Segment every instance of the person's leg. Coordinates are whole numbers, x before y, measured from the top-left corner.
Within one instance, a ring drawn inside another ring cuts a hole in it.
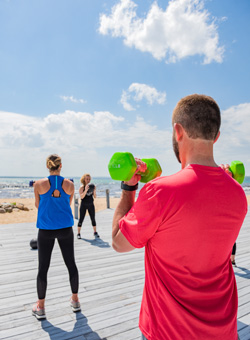
[[[83,203],[81,201],[80,212],[80,216],[78,224],[78,235],[80,235],[82,223],[83,223],[86,213],[86,209],[87,210],[85,205],[81,204]]]
[[[93,203],[92,205],[88,207],[88,211],[90,216],[91,221],[94,233],[94,235],[98,235],[96,228],[95,212],[95,207]]]
[[[142,334],[141,336],[141,340],[147,340],[145,336]]]
[[[38,257],[39,265],[37,279],[37,291],[39,302],[39,306],[40,308],[44,308],[45,299],[47,286],[47,275],[50,264],[51,256],[54,245],[55,239],[52,234],[50,230],[45,230],[39,229],[37,243],[38,241]]]
[[[236,249],[236,242],[233,246],[231,257],[231,261],[233,265],[236,265],[235,261]]]
[[[39,320],[46,319],[45,308],[45,300],[47,285],[47,273],[50,265],[50,261],[53,248],[55,239],[53,233],[53,231],[49,230],[43,230],[39,229],[37,242],[38,244],[38,259],[39,263],[37,279],[37,288],[38,300],[36,304],[32,308],[32,314]]]
[[[79,279],[78,270],[75,262],[74,249],[74,236],[72,227],[68,228],[65,228],[60,230],[58,234],[58,241],[62,254],[63,258],[68,270],[72,294],[72,298],[74,301],[78,301],[78,295]]]

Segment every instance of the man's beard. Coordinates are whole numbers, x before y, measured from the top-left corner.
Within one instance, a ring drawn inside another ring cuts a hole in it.
[[[173,131],[172,139],[173,149],[176,157],[179,163],[181,163],[179,152],[179,147],[175,137],[175,133]]]

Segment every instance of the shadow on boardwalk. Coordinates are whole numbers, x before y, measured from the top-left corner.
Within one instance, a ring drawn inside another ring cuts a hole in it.
[[[101,238],[97,239],[91,239],[81,238],[81,240],[82,240],[89,243],[93,246],[99,247],[102,248],[109,248],[111,247],[109,243],[102,240]]]
[[[100,338],[98,334],[92,330],[90,326],[88,324],[88,320],[81,312],[77,312],[79,313],[76,313],[76,321],[74,327],[72,331],[66,331],[56,326],[55,326],[48,321],[46,320],[42,320],[41,323],[42,329],[49,334],[51,340],[62,340],[73,339],[79,336],[84,335],[83,339],[90,340],[106,340],[106,338]]]
[[[250,270],[249,270],[246,268],[240,267],[238,266],[236,267],[244,273],[241,273],[235,272],[235,275],[246,279],[250,279]]]

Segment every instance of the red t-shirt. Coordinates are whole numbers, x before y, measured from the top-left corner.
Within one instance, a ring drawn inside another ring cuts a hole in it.
[[[120,221],[120,230],[131,244],[137,248],[145,247],[145,283],[140,314],[139,327],[148,340],[237,340],[237,314],[238,302],[236,282],[230,259],[232,248],[240,230],[247,211],[247,202],[245,194],[240,185],[220,168],[197,165],[189,165],[183,170],[172,176],[158,178],[146,184],[141,190],[137,200],[132,208]]]

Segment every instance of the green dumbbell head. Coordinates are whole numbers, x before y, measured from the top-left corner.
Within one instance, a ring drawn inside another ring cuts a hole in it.
[[[244,180],[245,176],[245,171],[244,164],[240,161],[233,161],[230,166],[230,171],[232,172],[233,176],[233,177],[237,182],[241,184]]]
[[[116,152],[112,157],[109,162],[108,167],[111,178],[115,180],[128,181],[132,178],[137,169],[137,165],[135,160],[132,154],[128,152]],[[147,164],[147,168],[146,172],[138,172],[141,176],[141,182],[145,183],[161,175],[162,171],[160,165],[156,159],[152,158],[148,159],[143,159],[141,160]]]
[[[150,159],[143,159],[141,160],[147,164],[147,169],[144,173],[140,173],[141,175],[141,182],[146,183],[155,178],[160,176],[162,172],[161,166],[157,160],[153,158],[148,158]]]
[[[132,154],[128,152],[116,152],[112,157],[109,162],[108,167],[111,178],[115,180],[128,181],[131,179],[135,172],[137,168],[137,165],[135,160]]]

